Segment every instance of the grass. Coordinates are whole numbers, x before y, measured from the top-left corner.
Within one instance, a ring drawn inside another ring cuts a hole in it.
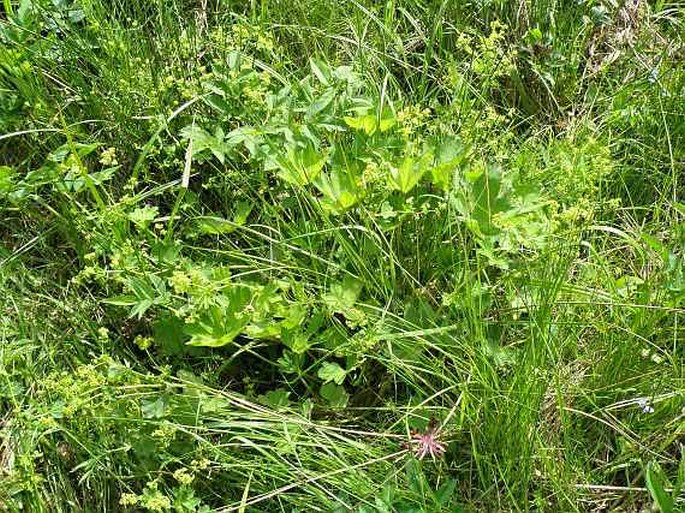
[[[42,512],[102,511],[254,512],[625,511],[681,511],[685,484],[683,334],[685,289],[683,35],[680,5],[667,2],[435,2],[167,0],[163,2],[4,0],[0,9],[0,399],[0,510]],[[445,454],[418,459],[421,435],[445,445]]]

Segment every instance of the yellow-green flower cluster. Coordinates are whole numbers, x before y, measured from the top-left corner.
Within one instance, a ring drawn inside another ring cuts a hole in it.
[[[421,135],[416,132],[423,128],[431,114],[431,110],[428,108],[422,108],[417,105],[411,105],[401,110],[397,113],[397,121],[399,125],[399,130],[405,139],[409,139],[413,135]]]
[[[103,166],[110,167],[118,165],[116,153],[116,149],[114,147],[110,147],[103,151],[100,157],[99,161]]]

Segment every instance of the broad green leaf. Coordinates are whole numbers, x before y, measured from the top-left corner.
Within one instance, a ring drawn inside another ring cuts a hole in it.
[[[222,347],[231,343],[242,331],[246,324],[239,319],[235,319],[231,322],[226,324],[222,327],[200,323],[192,326],[186,329],[186,333],[190,335],[191,338],[186,345],[202,347]]]
[[[116,173],[119,170],[120,166],[114,166],[97,172],[91,173],[88,175],[92,181],[96,185],[100,185],[105,182],[110,180]]]
[[[231,104],[224,99],[225,95],[223,92],[219,93],[215,90],[212,91],[216,94],[207,94],[204,98],[203,96],[203,101],[207,104],[212,108],[222,113],[230,113],[232,109],[231,108]],[[212,87],[205,86],[209,89],[212,90]]]
[[[52,162],[59,163],[64,162],[69,157],[73,150],[75,150],[79,157],[85,157],[97,149],[101,145],[98,143],[85,144],[83,143],[66,143],[54,150],[48,155],[47,160]]]
[[[81,9],[76,9],[72,8],[66,11],[70,22],[76,24],[84,20],[86,16],[85,12]]]
[[[509,269],[511,263],[507,256],[496,250],[498,249],[494,246],[492,238],[485,238],[481,240],[481,246],[477,249],[477,253],[482,256],[487,260],[489,265],[505,270]],[[470,226],[468,222],[467,225],[475,235],[480,233],[476,220],[471,220],[475,226]]]
[[[147,310],[153,306],[154,302],[148,299],[140,301],[133,306],[129,315],[131,317],[138,317],[140,320],[144,314]]]
[[[347,404],[349,400],[349,395],[341,385],[337,385],[332,382],[330,382],[323,385],[320,389],[320,396],[327,401],[332,408],[344,408]]]
[[[451,138],[438,145],[435,155],[435,161],[431,173],[431,178],[434,184],[446,192],[452,185],[455,174],[467,156],[468,148],[457,138]]]
[[[479,221],[482,226],[485,222],[490,223],[494,214],[500,212],[506,211],[509,207],[509,202],[500,196],[503,183],[501,170],[496,166],[488,166],[487,171],[479,175],[472,185],[475,201],[475,206],[473,214]]]
[[[337,213],[342,213],[356,204],[361,199],[360,190],[357,186],[354,179],[347,170],[340,168],[335,168],[328,174],[323,174],[314,182],[314,186],[323,194],[324,198],[322,202],[323,207]]]
[[[361,130],[368,135],[372,135],[376,132],[377,124],[376,116],[373,114],[368,114],[355,117],[345,116],[343,119],[346,124],[350,127],[357,130]]]
[[[418,496],[424,496],[429,493],[429,487],[426,478],[421,469],[420,463],[414,458],[409,458],[405,465],[407,484],[410,490]]]
[[[377,497],[377,501],[379,500],[386,505],[389,506],[393,505],[395,494],[395,489],[394,485],[390,482],[386,482],[382,489],[379,497]]]
[[[168,263],[168,264],[177,263],[181,249],[180,244],[173,242],[169,242],[159,241],[151,245],[151,253],[153,257],[161,262]]]
[[[21,0],[17,14],[17,18],[21,25],[30,23],[30,18],[36,6],[34,6],[34,0]]]
[[[298,374],[301,372],[304,359],[302,355],[295,354],[294,352],[285,350],[282,357],[277,360],[277,362],[282,371],[288,374]]]
[[[148,281],[143,278],[135,277],[130,277],[127,281],[127,285],[135,295],[139,299],[152,299],[155,295],[155,289],[150,285]]]
[[[234,340],[236,336],[240,334],[244,326],[234,322],[233,326],[217,330],[214,326],[200,323],[188,328],[185,332],[192,337],[186,345],[202,347],[214,347],[212,348],[222,347],[229,344]]]
[[[466,180],[461,185],[460,189],[452,198],[453,205],[463,217],[468,228],[479,238],[496,235],[501,232],[500,228],[493,223],[493,219],[496,214],[503,214],[512,208],[507,198],[502,194],[503,177],[501,170],[496,166],[488,166],[488,168],[476,167],[466,170],[464,174]]]
[[[314,101],[309,107],[306,112],[306,116],[310,118],[316,115],[327,108],[331,104],[335,98],[337,93],[334,89],[328,89],[325,93]]]
[[[163,353],[171,355],[179,355],[183,353],[187,353],[188,349],[185,345],[185,334],[184,332],[185,324],[183,320],[169,313],[164,313],[155,320],[153,326],[153,335],[155,347],[159,347]]]
[[[391,166],[389,178],[390,186],[406,194],[414,188],[430,167],[432,159],[432,154],[426,153],[419,158],[409,157],[404,158],[398,167]]]
[[[158,217],[159,211],[157,207],[150,206],[146,206],[137,208],[133,211],[128,214],[128,219],[138,226],[142,228],[146,228]]]
[[[307,308],[299,303],[285,305],[285,316],[280,323],[283,328],[287,330],[292,330],[302,325],[307,317]]]
[[[345,379],[347,372],[338,364],[334,362],[324,362],[319,369],[317,374],[320,379],[327,383],[332,381],[338,385],[342,385]]]
[[[359,75],[355,73],[352,67],[344,65],[338,67],[333,71],[333,75],[336,79],[348,83],[346,84],[353,85],[359,83],[360,79]]]
[[[192,141],[193,146],[192,151],[192,155],[194,156],[208,148],[213,144],[213,136],[205,130],[200,127],[193,124],[185,127],[180,131],[180,135],[184,138]]]
[[[437,504],[441,507],[445,506],[449,503],[453,496],[457,483],[455,479],[449,479],[441,485],[435,493],[435,500]]]
[[[515,351],[512,347],[502,346],[495,342],[490,343],[484,343],[483,347],[485,352],[492,360],[496,367],[505,367],[513,365],[516,362]]]
[[[13,180],[15,173],[10,167],[6,166],[0,166],[0,193],[9,193],[12,189],[13,184]]]
[[[282,329],[281,334],[282,340],[285,346],[289,348],[294,353],[298,355],[304,354],[312,345],[307,334],[294,330]]]
[[[127,285],[133,294],[128,294],[117,296],[103,300],[104,303],[122,306],[132,306],[130,317],[138,316],[139,318],[151,307],[156,304],[165,304],[169,299],[169,295],[163,282],[158,276],[151,274],[146,278],[130,277],[127,280]]]
[[[394,114],[391,109],[386,107],[381,114],[380,118],[378,121],[378,128],[382,134],[383,133],[389,130],[394,127],[396,123],[396,119]]]
[[[247,147],[257,142],[259,134],[259,130],[248,126],[240,127],[233,130],[228,133],[225,138],[225,143],[230,146],[235,146],[242,143]]]
[[[363,285],[361,281],[347,275],[342,282],[332,284],[329,293],[323,296],[323,302],[334,312],[345,314],[347,310],[353,308],[361,292]]]
[[[155,399],[144,400],[141,405],[141,409],[143,417],[149,419],[158,419],[164,417],[167,407],[167,398],[163,395]]]
[[[391,109],[386,107],[380,115],[377,110],[370,112],[362,112],[355,116],[345,116],[343,119],[348,126],[354,129],[363,131],[366,135],[371,136],[378,132],[384,133],[394,127],[396,123],[396,119]]]
[[[189,144],[191,144],[191,158],[208,150],[223,164],[225,161],[225,157],[231,146],[226,143],[224,130],[219,126],[216,127],[214,135],[199,127],[193,124],[182,129],[181,136],[189,140]]]
[[[319,152],[311,144],[304,147],[290,147],[286,150],[286,154],[278,156],[274,159],[275,166],[278,170],[278,174],[280,178],[293,185],[302,186],[309,184],[318,177],[326,163],[327,157],[326,152]]]
[[[201,376],[199,376],[191,371],[184,369],[180,369],[177,374],[178,378],[184,381],[187,381],[194,384],[201,385],[203,384],[203,380]],[[198,390],[194,387],[191,387],[189,391],[190,392],[194,393]]]
[[[652,250],[656,252],[663,257],[668,254],[668,250],[661,241],[654,237],[646,233],[641,233],[640,238],[650,246]]]
[[[246,309],[252,297],[250,289],[242,286],[234,286],[224,293],[227,301],[227,306],[223,308],[213,307],[202,315],[199,321],[187,327],[185,332],[192,337],[187,344],[192,346],[219,347],[229,344],[243,331],[250,321],[251,316]]]
[[[375,497],[375,509],[369,510],[375,513],[392,513],[391,503],[387,503],[380,497]]]
[[[68,143],[66,143],[49,153],[47,160],[56,163],[60,163],[66,160],[70,153],[71,149]]]
[[[211,141],[210,145],[208,148],[213,155],[223,164],[225,160],[226,153],[228,149],[224,142],[225,135],[223,130],[219,125],[215,131],[214,137]]]
[[[234,219],[234,223],[240,225],[244,225],[253,209],[253,204],[246,201],[242,201],[237,203],[235,210]]]
[[[226,61],[229,69],[233,70],[237,69],[241,64],[243,60],[243,56],[241,52],[237,50],[231,50],[227,52]]]
[[[163,296],[166,292],[166,282],[156,274],[149,273],[147,277],[152,284],[156,293],[156,296]]]
[[[275,390],[270,391],[263,395],[259,396],[259,402],[276,410],[284,408],[288,406],[290,393],[289,391],[280,388]]]
[[[281,336],[282,328],[279,322],[271,317],[264,317],[266,318],[254,319],[244,329],[244,333],[251,338],[260,339],[276,339]]]

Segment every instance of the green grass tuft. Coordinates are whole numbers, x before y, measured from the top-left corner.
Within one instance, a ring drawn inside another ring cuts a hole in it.
[[[490,511],[679,511],[684,504],[685,466],[682,443],[685,397],[683,331],[685,304],[685,136],[683,28],[678,5],[665,2],[530,2],[198,0],[135,1],[67,0],[3,0],[0,11],[0,512],[97,511],[415,513]]]

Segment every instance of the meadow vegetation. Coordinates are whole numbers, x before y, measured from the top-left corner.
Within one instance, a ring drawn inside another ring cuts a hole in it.
[[[250,0],[0,0],[0,512],[315,512],[358,513],[683,511],[685,478],[685,34],[682,3],[638,0]]]

